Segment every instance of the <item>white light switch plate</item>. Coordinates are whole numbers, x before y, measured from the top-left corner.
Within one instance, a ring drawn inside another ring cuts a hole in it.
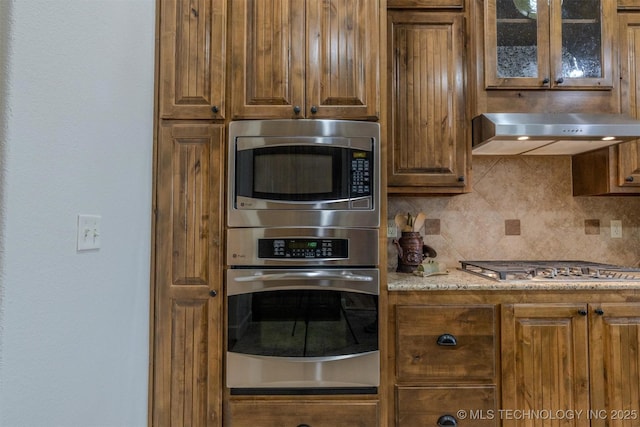
[[[90,215],[78,214],[77,233],[77,250],[79,251],[96,250],[100,248],[101,244],[101,216],[97,215]]]

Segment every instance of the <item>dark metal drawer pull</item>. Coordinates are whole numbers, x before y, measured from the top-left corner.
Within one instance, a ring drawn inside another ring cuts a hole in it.
[[[437,340],[437,344],[441,346],[455,346],[457,345],[457,341],[456,337],[450,334],[444,334],[439,336]]]
[[[454,416],[448,415],[443,415],[437,420],[437,425],[441,427],[448,426],[457,426],[457,421]]]

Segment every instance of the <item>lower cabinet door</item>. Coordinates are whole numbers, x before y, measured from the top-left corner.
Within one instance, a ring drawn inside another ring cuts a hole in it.
[[[336,427],[340,426],[359,427],[376,427],[380,425],[378,403],[374,401],[364,402],[308,401],[238,401],[229,403],[229,412],[225,427]]]
[[[486,386],[420,387],[408,387],[400,386],[396,387],[396,400],[397,404],[396,427],[436,426],[481,427],[498,426],[500,417],[497,410],[495,386],[488,385]]]

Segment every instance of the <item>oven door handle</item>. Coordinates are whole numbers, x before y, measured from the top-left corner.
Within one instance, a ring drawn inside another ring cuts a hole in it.
[[[265,281],[295,280],[298,279],[320,279],[341,280],[365,282],[370,282],[374,280],[374,277],[355,274],[345,271],[339,273],[335,273],[323,271],[306,271],[304,272],[292,272],[280,273],[258,274],[251,276],[236,277],[234,280],[237,282]]]

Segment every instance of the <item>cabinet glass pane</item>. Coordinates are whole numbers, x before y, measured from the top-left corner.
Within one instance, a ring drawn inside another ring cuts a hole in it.
[[[538,34],[536,14],[536,0],[497,0],[496,4],[497,56],[497,74],[499,78],[524,77],[538,77]]]
[[[602,78],[602,39],[601,0],[562,0],[562,76],[570,78]]]

